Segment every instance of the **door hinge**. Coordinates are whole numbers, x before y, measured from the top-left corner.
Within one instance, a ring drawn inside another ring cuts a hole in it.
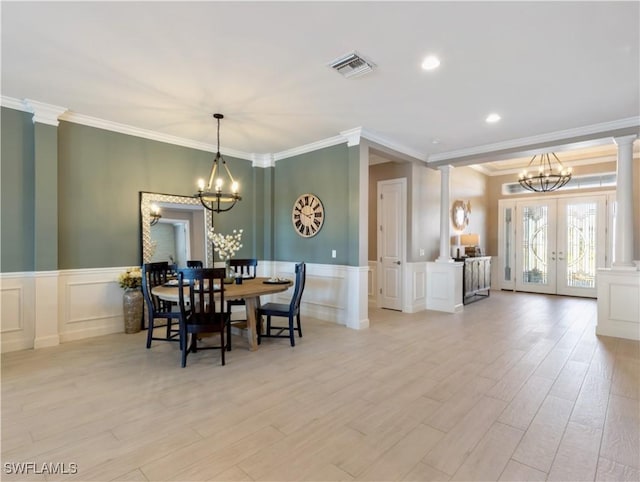
[[[383,195],[381,192],[380,197],[381,201],[383,199]]]
[[[382,257],[380,257],[379,261],[382,263]]]
[[[382,294],[382,288],[380,288],[379,291],[380,294]]]

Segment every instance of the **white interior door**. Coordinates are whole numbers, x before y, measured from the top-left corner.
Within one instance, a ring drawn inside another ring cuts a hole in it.
[[[377,210],[378,226],[378,250],[379,268],[378,272],[379,298],[379,307],[402,311],[403,285],[403,265],[405,260],[406,220],[406,179],[378,181],[378,206]]]

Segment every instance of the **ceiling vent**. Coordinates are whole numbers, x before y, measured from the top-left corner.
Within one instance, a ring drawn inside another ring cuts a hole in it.
[[[345,77],[348,78],[363,75],[372,71],[376,65],[371,62],[366,60],[355,52],[353,52],[336,59],[329,63],[329,66]]]

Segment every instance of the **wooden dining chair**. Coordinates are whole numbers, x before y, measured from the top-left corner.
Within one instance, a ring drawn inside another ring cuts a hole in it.
[[[295,346],[295,331],[297,329],[299,337],[302,337],[300,317],[300,306],[306,280],[306,267],[305,263],[297,263],[295,266],[295,286],[293,295],[289,304],[273,303],[268,303],[262,306],[258,310],[258,315],[257,332],[258,344],[260,344],[262,338],[268,337],[281,338],[289,338],[291,346]],[[275,326],[271,324],[271,317],[283,317],[288,318],[288,326]],[[267,320],[266,325],[266,333],[262,334],[262,316],[266,316]],[[296,321],[297,328],[294,327],[294,317]],[[288,334],[281,334],[287,329]],[[276,334],[271,333],[277,330]]]
[[[173,321],[179,319],[181,315],[179,311],[174,309],[174,304],[168,301],[162,300],[151,292],[154,287],[163,285],[171,278],[174,273],[173,267],[167,262],[145,263],[142,270],[142,290],[147,307],[148,317],[147,335],[146,348],[151,348],[152,340],[167,341],[179,341],[179,324]],[[166,328],[165,336],[160,336],[155,333],[155,328]],[[165,320],[163,324],[158,324],[158,320]]]
[[[180,323],[181,351],[181,366],[185,367],[188,354],[195,353],[199,350],[207,350],[216,349],[221,351],[221,365],[225,366],[225,336],[227,320],[227,314],[224,308],[224,280],[226,272],[225,268],[193,269],[178,269],[178,284],[186,289],[179,289],[179,305],[181,314]],[[219,333],[219,345],[198,346],[200,335],[204,334]]]
[[[203,268],[203,262],[200,260],[187,260],[187,268]]]
[[[256,277],[258,261],[257,259],[230,259],[229,264],[230,268],[238,275],[242,276],[245,279],[252,279]],[[246,317],[242,319],[231,319],[231,311],[233,306],[245,306],[246,304],[244,299],[231,299],[227,301],[227,313],[228,317],[227,332],[227,350],[231,351],[231,328],[232,324],[237,326],[246,327]]]

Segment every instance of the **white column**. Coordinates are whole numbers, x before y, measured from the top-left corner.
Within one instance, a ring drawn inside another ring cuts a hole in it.
[[[451,165],[439,166],[441,174],[440,226],[440,252],[436,262],[443,262],[445,263],[454,262],[450,256],[450,224],[449,217],[450,195],[450,173],[452,169]]]
[[[633,210],[633,143],[637,138],[636,134],[613,138],[618,147],[617,164],[617,178],[616,199],[617,203],[615,223],[615,251],[612,265],[612,269],[636,269],[633,259],[634,239]]]

